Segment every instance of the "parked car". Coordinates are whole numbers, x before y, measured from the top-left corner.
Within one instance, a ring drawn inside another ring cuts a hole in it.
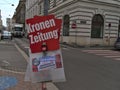
[[[120,48],[120,37],[118,37],[114,45],[114,48],[119,50]]]
[[[2,35],[0,31],[0,41],[1,39],[1,35]]]
[[[12,41],[12,36],[11,32],[4,30],[3,32],[2,30],[1,36],[1,40],[4,39],[11,39]]]

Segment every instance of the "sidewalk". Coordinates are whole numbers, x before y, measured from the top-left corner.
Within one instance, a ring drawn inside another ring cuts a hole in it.
[[[113,50],[116,49],[112,46],[101,46],[97,45],[91,46],[82,46],[73,44],[61,43],[61,47],[71,47],[75,48],[88,49],[109,49]]]
[[[6,89],[4,90],[41,90],[41,83],[37,83],[25,82],[24,79],[25,74],[21,72],[17,72],[9,70],[4,70],[0,69],[0,76],[3,77],[1,76],[8,77],[12,77],[16,78],[17,82],[16,85],[13,86]],[[47,83],[46,86],[47,86],[47,90],[59,90],[51,83]],[[2,85],[1,83],[5,81],[3,81],[1,82],[0,83]],[[5,87],[7,87],[6,85]]]

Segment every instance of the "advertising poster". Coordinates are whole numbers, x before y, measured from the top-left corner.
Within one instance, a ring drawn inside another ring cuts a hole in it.
[[[48,82],[46,81],[50,82],[48,81],[57,82],[62,82],[66,80],[65,77],[64,71],[63,62],[61,51],[62,50],[58,50],[54,51],[48,52],[47,56],[43,56],[43,54],[41,53],[31,53],[30,56],[30,62],[29,66],[30,64],[29,70],[30,68],[30,73],[28,75],[31,77],[30,80],[35,83],[38,82]]]
[[[36,16],[33,18],[29,18],[31,19],[26,20],[28,36],[30,43],[31,52],[34,53],[42,52],[41,47],[44,42],[47,44],[48,50],[49,51],[51,51],[56,50],[60,48],[59,46],[59,42],[60,32],[62,21],[61,19],[57,19],[53,17],[55,16],[51,15],[47,15],[49,16]]]
[[[29,55],[29,62],[26,73],[25,77],[25,81],[31,81],[35,83],[38,82],[50,82],[48,81],[57,82],[62,82],[66,80],[65,77],[63,62],[62,54],[61,51],[59,43],[60,33],[62,22],[62,20],[60,19],[55,18],[55,16],[53,15],[49,15],[47,16],[36,16],[32,18],[26,20],[28,35],[30,44]],[[44,48],[43,46],[44,43]]]
[[[61,62],[62,64],[61,59],[61,55],[59,54],[55,55],[48,55],[50,56],[46,55],[48,56],[43,56],[39,55],[35,57],[32,57],[32,68],[33,72],[38,72],[44,70],[50,69],[51,68],[55,69],[56,68],[62,68],[62,66]]]

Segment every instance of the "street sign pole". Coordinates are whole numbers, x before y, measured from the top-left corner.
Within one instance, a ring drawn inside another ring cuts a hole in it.
[[[42,47],[43,57],[45,57],[47,56],[47,47],[46,43],[43,43],[41,49]],[[47,90],[46,83],[44,82],[42,82],[41,89],[43,90]]]
[[[75,38],[75,43],[77,46],[77,28],[76,30],[75,33],[76,31]]]
[[[110,30],[111,26],[111,23],[108,24],[109,29],[109,33],[108,40],[108,44],[110,47],[110,40],[111,28]]]
[[[48,13],[49,1],[48,0],[44,0],[44,15],[48,15]],[[42,82],[42,86],[41,89],[43,90],[47,90],[46,83],[44,82]],[[44,53],[43,51],[43,56],[46,55],[46,50]]]
[[[77,25],[76,27],[76,21],[73,21],[72,25],[72,29],[75,29],[75,45],[77,45],[77,27],[76,29]]]
[[[43,82],[41,87],[42,89],[43,90],[47,90],[46,85],[47,84]]]
[[[48,15],[49,2],[49,0],[44,0],[44,15]]]

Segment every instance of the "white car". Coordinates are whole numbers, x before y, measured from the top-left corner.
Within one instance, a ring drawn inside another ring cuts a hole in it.
[[[12,35],[11,32],[4,30],[6,31],[2,31],[1,36],[1,40],[4,39],[12,39]]]

